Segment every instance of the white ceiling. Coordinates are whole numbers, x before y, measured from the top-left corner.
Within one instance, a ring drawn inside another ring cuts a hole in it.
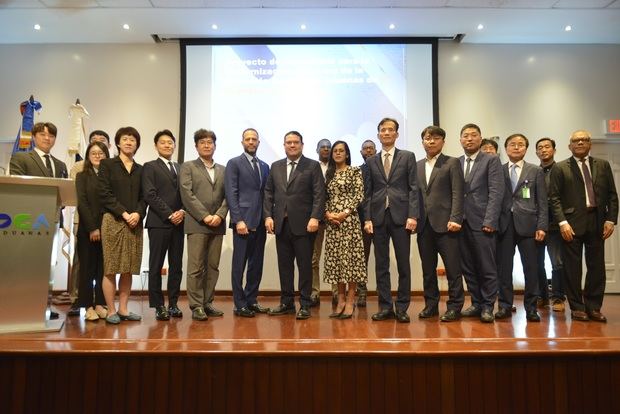
[[[453,37],[458,34],[464,34],[463,42],[480,43],[605,43],[620,44],[620,0],[0,0],[0,43],[138,43],[153,42],[152,34],[164,38],[239,37],[410,36],[428,36]],[[563,30],[567,24],[572,26],[570,33]],[[36,23],[42,27],[39,31],[32,29]],[[130,30],[123,30],[122,24],[129,24]],[[391,24],[396,25],[392,31],[387,27]],[[300,28],[301,24],[307,25],[305,31]],[[485,27],[481,30],[476,29],[479,24]]]

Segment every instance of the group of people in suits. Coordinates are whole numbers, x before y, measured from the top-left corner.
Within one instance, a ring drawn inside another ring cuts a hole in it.
[[[524,306],[528,322],[540,322],[537,305],[548,298],[544,262],[545,244],[549,251],[553,267],[553,310],[559,310],[566,293],[573,320],[606,322],[601,310],[605,285],[603,241],[613,233],[618,213],[618,199],[609,162],[590,156],[591,136],[587,131],[574,131],[568,144],[573,156],[563,162],[554,162],[555,141],[543,137],[535,144],[541,167],[523,161],[530,143],[523,134],[513,134],[503,142],[509,161],[502,165],[497,155],[497,143],[483,141],[480,128],[474,124],[464,125],[459,135],[464,154],[457,159],[443,153],[446,136],[444,129],[431,125],[420,133],[426,157],[417,161],[413,152],[396,148],[400,125],[394,118],[383,118],[377,128],[380,151],[370,139],[362,144],[363,166],[351,167],[351,153],[346,141],[327,142],[321,163],[303,156],[303,135],[294,129],[283,136],[285,157],[269,166],[256,156],[260,141],[258,131],[250,127],[241,133],[242,154],[223,165],[215,163],[216,133],[202,128],[193,134],[198,158],[180,165],[172,160],[177,140],[169,130],[158,131],[153,140],[159,157],[141,166],[132,159],[140,145],[140,134],[132,127],[119,128],[114,139],[119,156],[109,158],[109,139],[104,131],[93,131],[82,170],[76,177],[80,218],[77,250],[81,262],[78,306],[86,307],[86,320],[104,319],[111,324],[142,319],[127,308],[132,275],[140,272],[143,218],[149,235],[149,303],[158,321],[183,316],[178,306],[185,235],[188,249],[187,292],[193,319],[201,321],[224,313],[213,305],[227,214],[233,231],[232,284],[235,316],[295,314],[297,319],[309,319],[318,292],[313,291],[313,254],[316,268],[316,241],[319,228],[325,232],[324,281],[334,286],[335,309],[330,318],[349,319],[357,304],[366,304],[367,265],[371,242],[374,246],[378,307],[371,319],[410,323],[411,279],[410,253],[411,237],[415,232],[421,260],[425,307],[417,316],[422,319],[439,316],[438,257],[442,257],[448,282],[447,310],[439,319],[444,322],[458,321],[461,317],[478,317],[486,323],[511,317],[514,308],[512,274],[515,249],[519,247],[525,278]],[[12,156],[10,174],[67,177],[66,165],[49,154],[58,130],[50,123],[38,123],[33,131],[35,151]],[[270,309],[259,304],[257,298],[262,275],[266,234],[275,234],[281,292],[279,305]],[[389,254],[390,239],[393,244],[398,272],[397,297],[392,297]],[[166,255],[169,265],[166,308],[161,273]],[[586,249],[586,283],[582,290],[581,256]],[[295,263],[298,271],[299,309],[295,306]],[[471,305],[463,310],[465,299],[463,279],[471,296]],[[120,274],[118,308],[115,304],[116,275]]]

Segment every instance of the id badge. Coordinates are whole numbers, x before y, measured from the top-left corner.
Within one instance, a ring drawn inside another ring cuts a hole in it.
[[[530,197],[530,191],[529,187],[525,186],[523,187],[522,188],[522,198],[525,199],[529,199]]]

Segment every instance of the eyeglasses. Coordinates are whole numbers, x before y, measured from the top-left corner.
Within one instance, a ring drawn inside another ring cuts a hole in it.
[[[507,145],[507,147],[512,148],[521,149],[519,148],[524,148],[527,146],[523,143],[511,143]]]
[[[585,138],[571,138],[570,142],[573,143],[577,143],[581,142],[585,143],[589,143],[591,142],[591,138],[587,137],[583,137]]]

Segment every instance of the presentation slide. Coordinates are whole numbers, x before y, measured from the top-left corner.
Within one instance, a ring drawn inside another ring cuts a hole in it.
[[[432,64],[432,44],[260,44],[254,45],[186,45],[186,66],[185,137],[184,160],[196,159],[197,155],[194,147],[193,134],[199,128],[212,129],[217,135],[216,161],[225,165],[229,159],[242,153],[241,132],[248,127],[258,129],[261,142],[257,156],[269,163],[284,157],[283,141],[286,131],[298,130],[304,138],[304,155],[316,159],[316,144],[320,139],[345,140],[352,150],[352,165],[363,163],[359,151],[363,140],[372,139],[380,147],[377,137],[377,124],[384,116],[395,118],[400,122],[400,136],[396,146],[414,151],[418,159],[423,155],[419,131],[433,123]]]

